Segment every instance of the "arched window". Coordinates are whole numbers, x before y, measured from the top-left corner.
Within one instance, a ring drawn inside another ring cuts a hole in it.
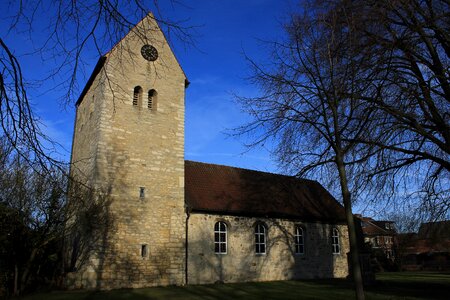
[[[266,252],[266,227],[262,224],[260,223],[255,226],[255,253],[258,254],[265,254]]]
[[[214,239],[215,253],[218,254],[226,254],[227,252],[227,226],[225,222],[220,221],[215,223],[214,230]]]
[[[156,90],[152,89],[148,91],[148,101],[147,105],[148,109],[152,110],[156,110],[157,100],[157,94]]]
[[[302,227],[298,226],[296,226],[295,229],[294,239],[295,249],[295,253],[298,254],[304,254],[304,232]]]
[[[134,89],[133,96],[133,106],[137,106],[140,107],[142,102],[142,95],[143,91],[141,87],[140,86],[136,86]]]
[[[332,241],[332,253],[335,254],[340,254],[340,250],[339,235],[339,231],[335,228],[333,228],[332,231],[332,237],[331,235]]]

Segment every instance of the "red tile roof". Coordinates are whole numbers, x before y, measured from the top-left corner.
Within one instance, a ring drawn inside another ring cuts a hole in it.
[[[345,214],[344,209],[322,185],[315,181],[257,171],[225,166],[189,161],[185,161],[185,195],[188,208],[193,211],[233,215],[268,217],[291,218],[312,222],[345,223]]]
[[[423,223],[420,226],[418,235],[422,238],[446,238],[450,239],[450,220],[445,220],[447,221],[442,221]]]
[[[395,229],[386,229],[385,226],[386,223],[390,224],[394,224],[393,223],[392,221],[376,221],[370,218],[363,218],[365,217],[361,218],[361,219],[363,223],[362,225],[362,229],[365,236],[387,236],[396,235],[396,233]]]
[[[404,251],[405,255],[409,254],[413,254],[436,253],[444,253],[442,252],[450,253],[450,239],[443,240],[439,241],[434,241],[430,239],[418,239],[411,242],[405,246]]]

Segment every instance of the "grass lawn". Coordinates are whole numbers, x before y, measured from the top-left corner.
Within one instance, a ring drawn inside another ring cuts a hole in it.
[[[88,292],[84,291],[66,292],[54,292],[32,295],[22,298],[28,300],[73,300],[78,299],[91,300],[113,300],[130,299],[143,300],[176,299],[184,300],[199,299],[205,300],[226,299],[238,300],[243,299],[247,300],[254,299],[348,299],[355,298],[351,283],[345,280],[334,279],[328,280],[280,281],[276,282],[252,283],[223,284],[179,287],[164,287],[137,289],[125,289],[102,292]],[[450,273],[401,272],[403,273],[382,273],[377,275],[377,285],[366,288],[366,299],[449,299],[450,287]]]

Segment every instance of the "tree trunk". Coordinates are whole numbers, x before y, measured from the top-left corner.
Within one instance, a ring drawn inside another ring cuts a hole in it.
[[[355,286],[356,298],[359,300],[363,300],[365,299],[362,276],[360,259],[359,258],[359,251],[357,243],[357,238],[356,231],[353,214],[352,212],[351,195],[348,188],[348,182],[344,163],[342,158],[340,155],[336,155],[336,162],[339,172],[340,182],[344,205],[347,222],[350,245],[351,266],[352,268],[353,278]]]
[[[14,281],[13,294],[14,296],[18,296],[19,295],[18,292],[18,269],[17,262],[14,266]]]
[[[36,255],[38,251],[38,248],[34,248],[31,253],[29,258],[23,269],[23,272],[21,278],[21,292],[24,288],[25,289],[28,279],[32,264],[34,262]]]

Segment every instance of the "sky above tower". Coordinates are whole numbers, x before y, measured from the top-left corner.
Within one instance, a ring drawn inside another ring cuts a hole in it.
[[[200,26],[195,30],[198,33],[196,47],[185,49],[175,42],[175,52],[191,83],[186,92],[186,159],[236,166],[265,171],[280,172],[276,166],[275,157],[271,155],[269,146],[248,149],[243,145],[250,140],[241,137],[234,137],[232,129],[249,122],[249,117],[236,102],[236,96],[255,96],[258,90],[246,79],[251,75],[249,65],[245,58],[246,55],[265,64],[268,51],[263,41],[272,41],[283,35],[282,20],[288,14],[290,3],[286,1],[257,0],[247,1],[234,1],[191,1],[185,15],[190,18],[189,23]]]
[[[198,30],[201,35],[198,40],[198,50],[178,51],[177,55],[192,84],[187,90],[186,103],[186,158],[265,171],[283,172],[277,168],[275,155],[271,155],[272,145],[267,144],[249,149],[243,145],[252,140],[233,136],[232,129],[242,125],[250,120],[249,116],[243,112],[236,100],[236,96],[255,96],[258,92],[256,87],[250,83],[248,79],[251,73],[246,56],[260,63],[268,63],[267,59],[269,50],[265,42],[278,40],[284,34],[282,26],[283,20],[289,13],[289,9],[292,4],[288,1],[253,0],[251,1],[206,1],[202,4],[192,1],[196,7],[192,9],[192,21],[198,20],[202,26]]]

